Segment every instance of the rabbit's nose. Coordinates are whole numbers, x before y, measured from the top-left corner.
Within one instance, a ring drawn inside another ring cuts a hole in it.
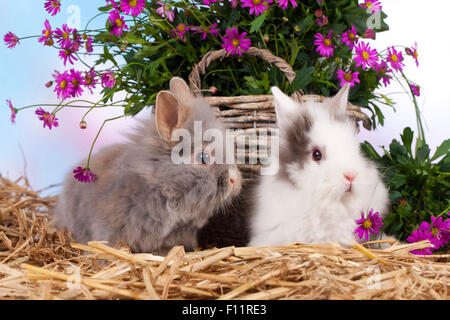
[[[343,174],[346,180],[350,181],[348,182],[353,182],[356,176],[356,173],[352,172],[347,172]]]

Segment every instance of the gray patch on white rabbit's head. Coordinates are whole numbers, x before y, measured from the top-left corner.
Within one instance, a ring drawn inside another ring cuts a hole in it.
[[[309,149],[310,139],[309,134],[312,124],[312,117],[307,112],[303,111],[304,112],[299,112],[297,116],[292,118],[292,120],[288,123],[287,127],[280,130],[280,138],[279,167],[278,176],[279,178],[287,181],[292,184],[296,183],[290,178],[288,171],[288,166],[294,164],[300,169],[302,169],[305,163],[310,157]]]

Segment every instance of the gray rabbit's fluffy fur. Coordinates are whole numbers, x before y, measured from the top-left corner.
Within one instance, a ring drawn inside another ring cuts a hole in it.
[[[98,177],[94,183],[83,184],[75,180],[72,175],[68,175],[55,212],[58,227],[67,227],[76,241],[82,242],[107,240],[111,246],[122,240],[129,245],[133,252],[146,252],[165,254],[175,245],[184,245],[188,251],[197,248],[197,232],[208,220],[215,210],[227,202],[240,191],[240,175],[235,165],[220,164],[212,163],[207,165],[191,164],[174,164],[171,159],[172,144],[167,141],[167,130],[171,133],[174,128],[186,128],[193,135],[194,121],[202,121],[202,131],[212,128],[225,132],[224,126],[209,105],[202,99],[191,95],[185,82],[178,77],[171,80],[171,91],[161,91],[157,97],[155,117],[141,122],[141,126],[134,135],[130,136],[130,143],[106,147],[93,157],[91,169]],[[174,115],[168,110],[175,97],[178,104]]]

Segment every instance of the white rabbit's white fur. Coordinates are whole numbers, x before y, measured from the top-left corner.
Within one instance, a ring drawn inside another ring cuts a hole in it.
[[[380,212],[381,217],[386,214],[389,201],[387,191],[374,164],[365,158],[361,153],[354,121],[345,114],[348,96],[348,85],[334,97],[321,102],[310,102],[299,104],[291,99],[274,86],[272,90],[280,133],[280,148],[292,148],[286,135],[289,125],[295,125],[294,119],[303,113],[311,125],[305,133],[308,142],[304,149],[306,154],[301,162],[283,163],[280,158],[280,165],[285,165],[285,175],[262,176],[256,191],[255,207],[251,220],[250,246],[264,246],[283,245],[294,242],[300,242],[306,244],[336,242],[346,246],[356,240],[355,230],[357,226],[355,221],[361,217],[361,211],[367,213],[369,209]],[[313,148],[318,148],[324,157],[318,162],[312,159]],[[347,192],[350,185],[344,174],[349,172],[356,176],[351,184],[351,191]]]

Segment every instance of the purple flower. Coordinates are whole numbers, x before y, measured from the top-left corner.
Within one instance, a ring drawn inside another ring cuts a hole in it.
[[[317,32],[314,36],[315,40],[314,43],[317,47],[315,51],[320,53],[319,54],[322,56],[329,58],[333,55],[335,47],[332,43],[331,38],[333,30],[330,30],[327,37],[325,38],[322,34],[318,33]]]
[[[379,82],[380,78],[383,82],[384,86],[387,86],[392,78],[392,76],[388,75],[388,73],[392,73],[392,70],[388,68],[387,62],[385,61],[381,61],[381,63],[379,63],[375,62],[372,66],[372,68],[379,74],[377,77]]]
[[[418,58],[417,43],[418,42],[416,42],[413,47],[405,49],[406,54],[412,56],[414,59],[418,68],[419,65]]]
[[[170,5],[162,2],[160,1],[156,1],[157,4],[161,6],[160,7],[156,9],[156,13],[160,15],[161,17],[166,18],[171,22],[173,22],[175,14],[173,10],[170,9]]]
[[[255,14],[255,16],[257,16],[261,14],[266,10],[269,8],[269,4],[273,2],[273,0],[241,0],[242,6],[243,7],[250,7],[249,14]]]
[[[350,50],[354,50],[353,49],[355,45],[358,41],[357,35],[357,31],[354,25],[352,25],[352,28],[341,35],[342,39],[341,38],[342,42],[348,46]]]
[[[93,52],[92,41],[93,43],[92,37],[90,36],[86,38],[85,46],[86,52],[91,53],[89,52]]]
[[[397,71],[402,71],[403,68],[401,67],[405,66],[402,62],[404,59],[402,53],[397,51],[394,47],[389,47],[388,49],[388,53],[387,60],[390,64],[393,69]]]
[[[109,71],[101,75],[101,83],[103,87],[113,88],[115,86],[116,80],[112,71]]]
[[[450,227],[450,219],[443,221],[442,217],[435,218],[434,216],[431,217],[432,225],[425,221],[420,225],[419,229],[425,232],[431,232],[432,235],[430,241],[435,245],[434,249],[438,249],[445,246],[449,241],[448,234]]]
[[[14,124],[15,122],[16,115],[17,111],[13,106],[11,100],[7,99],[9,100],[6,100],[6,102],[9,107],[11,111],[11,123]]]
[[[52,129],[52,127],[56,127],[59,125],[57,121],[59,121],[58,120],[53,113],[50,113],[46,111],[41,108],[38,108],[35,112],[35,114],[39,116],[39,120],[43,121],[43,125],[44,129],[47,125],[50,130]]]
[[[62,27],[62,29],[57,28],[55,31],[55,35],[59,38],[58,43],[62,48],[67,48],[71,46],[72,44],[70,37],[70,35],[73,30],[74,29],[69,28],[67,24],[63,24]]]
[[[61,8],[61,5],[60,0],[48,0],[44,5],[46,11],[53,16],[60,12]]]
[[[405,240],[409,242],[413,243],[424,240],[430,240],[431,243],[432,233],[430,232],[424,231],[419,229],[412,232],[410,236]],[[433,248],[427,247],[427,248],[409,251],[413,254],[418,255],[432,255],[432,252]]]
[[[62,59],[65,67],[68,60],[69,62],[69,63],[73,65],[74,63],[74,61],[78,61],[78,60],[74,55],[73,57],[74,50],[72,50],[72,46],[69,48],[67,48],[59,51],[59,57]]]
[[[91,94],[94,92],[91,90],[96,88],[96,86],[95,86],[98,82],[98,80],[96,78],[97,75],[96,72],[91,69],[90,71],[86,72],[85,71],[84,83],[85,87],[89,90]]]
[[[362,65],[363,70],[366,70],[367,67],[372,67],[378,60],[379,59],[377,55],[378,53],[376,49],[371,49],[370,45],[364,42],[360,42],[356,47],[355,54],[356,52],[356,58],[355,56],[354,60],[356,63],[356,68],[357,68]]]
[[[298,6],[297,2],[294,0],[278,0],[277,3],[283,10],[286,10],[288,6],[289,2],[291,3],[294,8]]]
[[[59,99],[66,99],[70,97],[71,95],[71,91],[70,82],[71,80],[68,71],[63,72],[65,73],[57,73],[55,79],[56,84],[54,90],[54,92],[56,92]]]
[[[42,43],[45,45],[46,45],[51,42],[48,41],[51,39],[52,39],[52,30],[49,21],[46,19],[44,23],[45,28],[42,32],[43,36],[39,38],[38,42]]]
[[[211,34],[216,37],[219,35],[219,31],[215,28],[217,28],[217,23],[213,23],[212,25],[205,27],[200,26],[196,27],[191,27],[192,30],[197,34],[201,34],[202,40],[205,40],[208,34]]]
[[[329,22],[329,20],[327,16],[326,15],[322,15],[319,19],[316,20],[316,23],[321,26],[324,26],[328,24]]]
[[[372,235],[379,234],[381,226],[382,227],[383,226],[382,219],[379,215],[379,212],[377,212],[373,213],[373,209],[371,209],[368,214],[367,218],[364,217],[364,212],[361,212],[361,219],[357,220],[356,221],[356,222],[359,226],[355,229],[354,233],[359,235],[357,236],[362,240],[364,236],[367,242],[368,241],[369,233]]]
[[[4,35],[4,41],[6,46],[11,49],[15,47],[16,45],[20,43],[19,40],[19,39],[14,33],[10,32],[8,32],[8,33]]]
[[[73,170],[74,178],[80,182],[87,183],[91,182],[95,182],[96,178],[96,176],[95,174],[91,172],[89,168],[83,168],[80,166],[77,167],[77,168]]]
[[[375,39],[375,33],[373,29],[369,28],[364,32],[363,37],[363,38],[370,39]]]
[[[182,23],[179,23],[176,28],[171,30],[171,33],[172,37],[177,38],[185,42],[186,40],[185,34],[189,31],[189,27],[186,25]]]
[[[373,13],[376,13],[382,10],[381,2],[377,0],[364,0],[366,1],[362,4],[359,4],[359,6],[364,8],[371,9],[369,10]]]
[[[145,8],[145,0],[121,0],[120,7],[122,11],[126,14],[130,14],[134,16],[136,16],[140,14]]]
[[[82,85],[85,85],[84,78],[81,72],[71,68],[69,76],[69,81],[70,93],[71,97],[77,97],[82,95],[83,91]]]
[[[114,10],[110,12],[110,14],[108,20],[111,24],[111,34],[116,35],[114,36],[121,37],[123,34],[123,30],[125,29],[129,29],[125,22],[123,17],[119,15],[121,14],[118,10]]]
[[[345,72],[342,70],[338,70],[337,73],[337,79],[342,81],[341,82],[340,84],[342,88],[346,83],[350,83],[350,87],[354,87],[355,85],[355,83],[360,83],[359,76],[359,72],[353,72],[353,73],[350,71]]]
[[[233,54],[231,55],[236,55],[236,52],[240,56],[242,56],[242,51],[245,52],[249,49],[251,44],[251,40],[245,37],[248,33],[244,32],[240,35],[237,28],[230,29],[226,30],[227,35],[223,37],[224,44],[222,44],[222,48],[224,48],[227,52]]]
[[[418,97],[420,96],[420,86],[412,84],[410,84],[410,87],[414,95]]]

